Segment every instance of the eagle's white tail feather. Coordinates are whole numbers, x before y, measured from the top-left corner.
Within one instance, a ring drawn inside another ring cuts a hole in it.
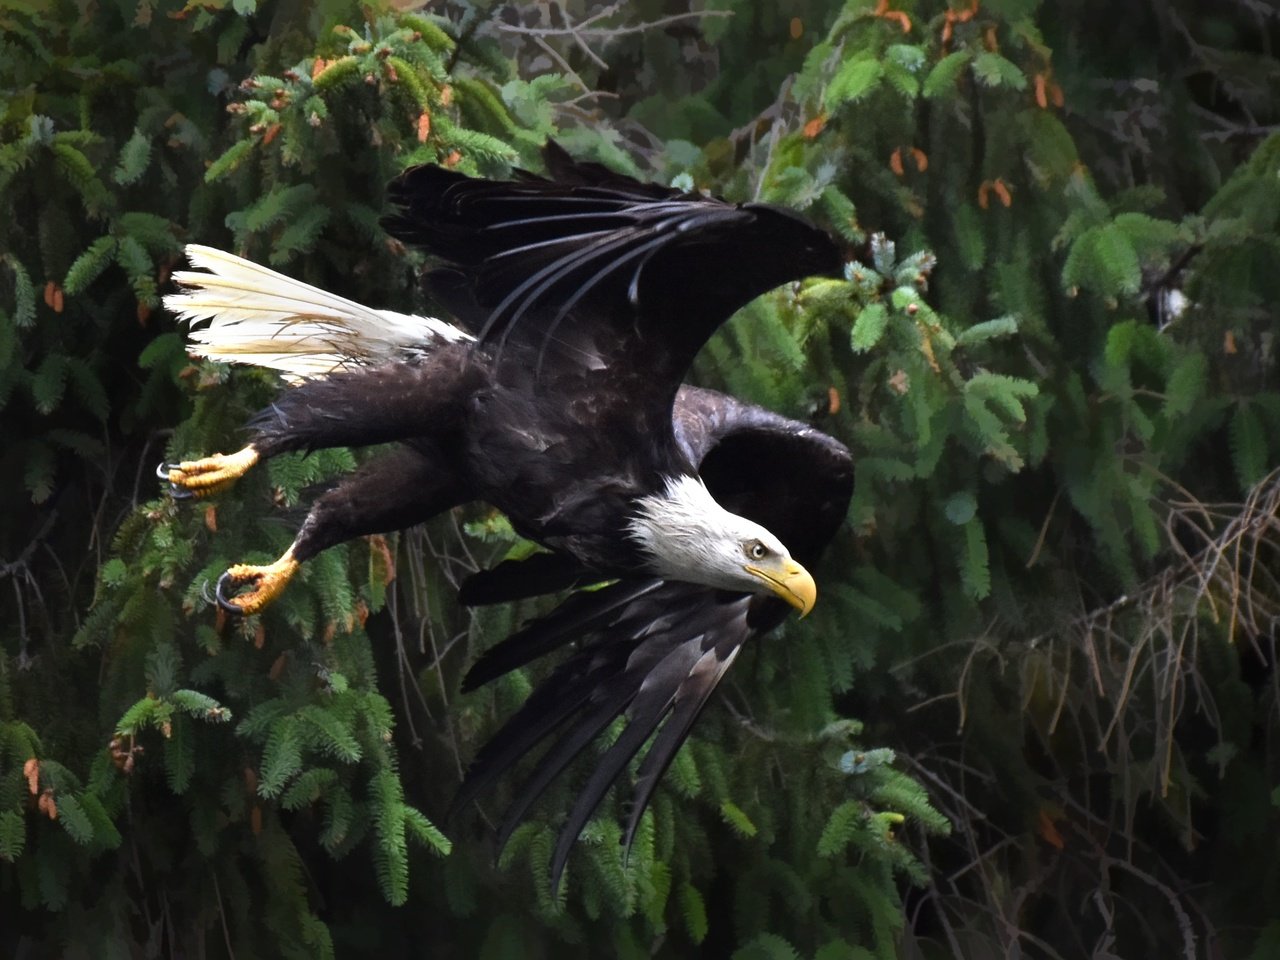
[[[185,249],[191,264],[210,272],[175,272],[173,280],[189,290],[165,297],[165,306],[194,325],[208,321],[208,326],[190,330],[188,350],[193,354],[225,362],[252,364],[278,370],[290,381],[322,376],[345,366],[373,362],[429,350],[433,342],[469,340],[473,337],[444,321],[383,310],[374,310],[228,253],[194,243]]]

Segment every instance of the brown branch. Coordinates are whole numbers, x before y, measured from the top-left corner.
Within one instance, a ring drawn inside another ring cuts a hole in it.
[[[577,38],[588,37],[608,40],[661,28],[678,22],[714,17],[733,16],[733,11],[719,10],[694,11],[666,16],[655,20],[629,26],[609,27],[589,26],[622,10],[623,4],[615,4],[600,11],[577,24],[563,27],[527,27],[499,22],[495,24],[498,30],[509,33],[537,37],[570,37]]]

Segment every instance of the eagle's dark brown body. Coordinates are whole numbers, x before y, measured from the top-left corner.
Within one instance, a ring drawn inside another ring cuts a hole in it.
[[[465,501],[482,500],[505,512],[519,532],[606,576],[643,574],[647,558],[626,530],[635,500],[662,491],[666,478],[698,471],[672,433],[675,392],[701,344],[738,307],[788,279],[841,270],[840,255],[828,235],[788,211],[760,204],[735,205],[639,183],[551,151],[552,181],[532,177],[501,183],[477,180],[435,166],[412,169],[393,184],[390,195],[401,210],[385,222],[392,235],[447,261],[425,277],[426,291],[479,339],[440,347],[413,361],[361,367],[303,384],[285,395],[256,421],[255,446],[268,451],[398,440],[430,461],[416,472],[419,493],[408,503],[383,502],[361,523],[362,491],[339,487],[321,509],[342,512],[346,528],[313,517],[294,552],[298,559],[404,516],[414,523]]]
[[[638,413],[599,407],[590,388],[566,403],[562,393],[540,398],[493,380],[489,358],[468,343],[445,346],[421,360],[342,372],[292,388],[254,421],[251,442],[265,457],[289,450],[398,441],[402,447],[387,467],[377,460],[318,500],[293,552],[300,561],[353,536],[406,527],[466,502],[482,500],[507,514],[520,534],[569,555],[602,577],[643,572],[643,556],[625,531],[631,503],[662,488],[663,477],[697,470],[675,441],[670,425],[651,442],[636,444]],[[502,365],[517,365],[528,348],[510,350]],[[406,491],[403,497],[392,496],[387,484]]]

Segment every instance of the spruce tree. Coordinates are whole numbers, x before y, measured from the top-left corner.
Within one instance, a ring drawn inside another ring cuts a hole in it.
[[[1257,3],[950,0],[730,3],[686,12],[663,4],[392,8],[239,0],[198,4],[105,0],[93,6],[0,4],[0,458],[8,520],[0,531],[0,771],[0,952],[43,956],[367,956],[375,950],[491,957],[637,955],[770,957],[1267,955],[1280,943],[1274,650],[1280,405],[1275,365],[1280,156],[1276,114],[1280,17]],[[547,881],[555,828],[578,780],[566,775],[497,858],[484,823],[513,785],[451,822],[439,822],[466,761],[550,669],[539,663],[466,697],[458,692],[467,665],[541,607],[533,603],[464,612],[451,599],[466,572],[528,549],[500,515],[480,510],[327,551],[266,614],[232,623],[208,605],[209,587],[230,562],[270,560],[288,543],[304,491],[356,465],[360,451],[285,457],[226,497],[177,507],[150,476],[157,461],[235,447],[239,425],[281,388],[264,372],[192,363],[159,300],[188,240],[219,245],[370,305],[415,310],[415,262],[377,227],[384,183],[407,164],[436,161],[481,176],[534,165],[548,135],[580,154],[650,179],[803,209],[850,245],[846,277],[791,285],[748,306],[702,353],[695,378],[821,426],[855,449],[858,484],[848,526],[816,573],[823,593],[814,614],[746,652],[656,793],[628,859],[618,845],[627,785],[610,797],[579,843],[560,894]]]

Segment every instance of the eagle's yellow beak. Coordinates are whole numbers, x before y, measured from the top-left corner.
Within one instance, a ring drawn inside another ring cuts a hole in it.
[[[816,601],[817,590],[815,581],[806,569],[791,558],[780,558],[767,566],[748,564],[744,567],[748,572],[762,580],[767,589],[799,610],[802,618],[811,611]]]

